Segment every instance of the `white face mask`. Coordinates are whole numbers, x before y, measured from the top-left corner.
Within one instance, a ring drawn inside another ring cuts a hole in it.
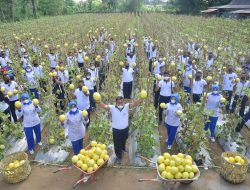
[[[218,91],[214,90],[216,91],[213,91],[214,94],[218,94]]]
[[[28,102],[29,104],[29,100],[27,99],[23,101],[23,102],[27,104]]]
[[[122,105],[117,106],[119,109],[121,109],[125,106]]]
[[[74,112],[78,109],[76,108],[72,108],[71,111]]]
[[[176,100],[171,100],[171,103],[174,104],[176,103]]]
[[[164,77],[164,80],[169,80],[171,78],[169,77]]]
[[[89,67],[93,70],[94,68],[95,70],[95,66],[94,66]]]

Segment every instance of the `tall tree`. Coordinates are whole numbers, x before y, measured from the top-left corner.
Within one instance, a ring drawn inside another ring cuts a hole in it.
[[[31,0],[32,6],[32,10],[34,18],[38,17],[37,16],[36,11],[36,4],[35,0]]]

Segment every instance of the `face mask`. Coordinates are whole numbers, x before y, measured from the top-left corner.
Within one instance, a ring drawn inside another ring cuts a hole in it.
[[[171,100],[171,103],[174,104],[176,103],[176,100]]]
[[[125,66],[126,69],[130,68],[128,67],[130,66]]]
[[[121,109],[125,106],[122,105],[117,106],[119,109]]]
[[[29,103],[29,100],[27,99],[23,101],[25,104]]]
[[[171,78],[169,77],[164,77],[164,80],[167,81]]]
[[[34,64],[35,67],[39,66],[37,65],[39,64]]]
[[[93,66],[89,67],[93,70],[95,69],[95,66]]]
[[[216,91],[213,91],[214,94],[218,94],[218,91],[214,90]]]
[[[74,112],[78,109],[76,108],[72,108],[71,111]]]
[[[87,76],[86,79],[90,79],[90,76]]]
[[[33,70],[29,69],[26,69],[27,72],[31,72]]]

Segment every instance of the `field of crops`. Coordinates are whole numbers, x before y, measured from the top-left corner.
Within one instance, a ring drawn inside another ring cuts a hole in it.
[[[144,36],[150,37],[157,48],[158,54],[166,63],[166,69],[170,74],[180,96],[180,102],[183,108],[183,115],[181,116],[182,128],[178,134],[173,149],[169,151],[173,154],[181,152],[191,155],[197,162],[207,167],[219,164],[220,154],[224,151],[236,151],[250,158],[249,139],[249,129],[245,128],[241,131],[241,135],[236,134],[234,129],[240,119],[237,114],[227,114],[221,108],[219,121],[217,125],[217,140],[214,144],[209,141],[209,134],[204,130],[204,107],[207,93],[211,91],[211,83],[218,82],[221,86],[226,66],[231,63],[239,77],[242,71],[242,67],[250,53],[250,24],[249,20],[241,21],[214,18],[206,19],[201,17],[181,16],[175,16],[163,14],[145,14],[137,15],[125,13],[115,14],[83,14],[68,16],[46,17],[35,20],[0,25],[0,48],[4,41],[10,50],[11,54],[12,66],[16,81],[19,85],[19,95],[28,90],[27,82],[24,78],[25,71],[22,67],[18,53],[19,45],[23,43],[31,61],[36,60],[43,68],[44,74],[41,79],[46,82],[46,91],[39,85],[38,90],[41,94],[39,101],[42,109],[41,116],[43,125],[42,138],[43,146],[35,150],[35,154],[32,159],[55,163],[62,163],[67,161],[73,153],[64,136],[64,130],[60,125],[58,118],[59,115],[67,112],[67,106],[58,112],[54,106],[56,99],[53,90],[52,73],[47,55],[52,47],[60,55],[60,60],[65,63],[69,52],[75,54],[80,48],[87,52],[85,57],[86,67],[95,60],[101,63],[100,69],[104,72],[104,82],[97,86],[103,102],[107,104],[115,104],[115,98],[121,93],[121,67],[126,60],[125,51],[131,35],[135,40],[136,62],[133,66],[135,71],[132,95],[133,99],[140,99],[139,92],[146,89],[148,95],[144,102],[137,108],[130,111],[130,135],[127,145],[128,153],[127,160],[122,164],[138,166],[147,165],[144,161],[135,157],[139,155],[155,160],[160,153],[167,151],[167,146],[165,142],[166,134],[164,125],[158,126],[158,109],[154,108],[154,95],[153,86],[155,78],[153,74],[148,71],[149,63],[144,47]],[[203,74],[203,78],[211,76],[209,85],[204,94],[201,104],[187,103],[187,94],[183,92],[182,85],[184,68],[177,69],[179,55],[186,50],[189,42],[194,42],[200,45],[200,59],[193,59],[193,63]],[[22,140],[24,136],[23,129],[20,123],[15,124],[8,121],[7,117],[0,113],[3,120],[0,133],[0,160],[5,155],[19,150],[27,151],[27,146]],[[112,131],[110,125],[110,115],[103,111],[98,106],[91,114],[91,121],[84,140],[85,145],[89,144],[91,139],[108,145],[112,144]],[[69,85],[73,84],[77,88],[79,78],[84,78],[87,74],[76,66],[72,69],[71,81],[63,85],[66,94],[65,105],[71,99]],[[209,72],[204,69],[208,52],[212,52],[217,59]],[[116,50],[106,61],[106,50],[112,37],[115,41]],[[91,47],[91,39],[98,37],[100,31],[105,31],[106,36],[103,42],[95,44],[95,48]],[[47,160],[46,156],[48,152],[54,154],[55,158]],[[34,46],[38,48],[38,53],[31,50]],[[63,159],[58,159],[61,155]]]

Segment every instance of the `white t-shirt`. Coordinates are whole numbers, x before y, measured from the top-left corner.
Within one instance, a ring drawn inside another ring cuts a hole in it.
[[[178,110],[182,111],[182,107],[179,103],[175,104],[168,103],[167,106],[166,110],[165,123],[169,125],[177,127],[179,126],[181,122],[180,123],[180,118],[176,113],[176,111],[180,111]]]
[[[206,66],[207,71],[208,70],[211,69],[212,64],[213,66],[214,60],[213,59],[209,59],[211,60],[207,59]]]
[[[200,81],[193,80],[193,94],[202,94],[204,89],[204,86],[207,85],[207,82],[203,79],[199,80]]]
[[[93,79],[88,79],[88,81],[85,77],[83,80],[85,85],[87,86],[89,90],[94,90],[94,86],[95,86]]]
[[[248,89],[250,86],[250,82],[249,81],[245,81],[244,83],[240,81],[240,83],[239,81],[236,85],[236,94],[240,96],[242,96],[246,95],[247,88]]]
[[[6,67],[7,65],[8,57],[3,58],[1,57],[0,56],[0,61],[1,67]]]
[[[234,83],[233,85],[233,80],[237,78],[237,74],[235,73],[225,73],[223,77],[223,82],[222,87],[223,85],[223,90],[230,91],[234,90],[233,89]]]
[[[56,59],[57,59],[56,55],[50,54],[48,54],[48,58],[50,62],[51,66],[51,67],[55,68],[57,65]]]
[[[171,96],[172,92],[171,87],[174,88],[175,86],[174,82],[171,81],[167,82],[163,80],[159,82],[160,91],[160,95],[163,96]],[[171,84],[172,82],[172,86]]]
[[[63,70],[65,71],[58,71],[58,76],[63,84],[67,83],[69,80],[69,74],[67,70]]]
[[[14,89],[18,88],[18,86],[16,82],[15,81],[11,81],[11,83],[10,84],[6,84],[3,82],[1,83],[1,87],[5,87],[6,91],[5,90],[6,95],[9,91],[12,91],[12,93]],[[14,95],[10,97],[9,98],[10,101],[15,101],[19,99],[19,95],[17,94],[15,95]]]
[[[183,86],[188,87],[190,86],[190,79],[187,77],[190,75],[192,75],[193,71],[192,69],[188,71],[186,70],[184,74]],[[195,71],[194,72],[195,74]]]
[[[29,58],[23,58],[25,57],[21,58],[21,61],[23,65],[21,66],[25,69],[29,64],[30,66],[30,63]]]
[[[84,63],[84,59],[82,58],[87,54],[85,53],[81,52],[83,53],[78,53],[76,57],[77,62],[80,63]]]
[[[66,58],[67,64],[68,67],[73,67],[74,65],[74,58],[72,56],[69,56]]]
[[[33,67],[33,70],[36,77],[42,77],[43,75],[43,70],[42,66],[37,66],[39,67]]]
[[[123,73],[122,77],[122,81],[125,82],[132,82],[133,80],[133,76],[134,70],[132,68],[126,69],[127,68],[122,68]]]
[[[110,110],[112,117],[112,128],[121,130],[126,128],[128,127],[129,113],[129,103],[125,104],[123,109],[121,110],[119,110],[116,106],[112,105],[109,105]]]
[[[158,61],[157,60],[156,65],[154,69],[154,73],[155,75],[160,73],[160,67],[165,66],[165,62],[163,60],[161,63]]]
[[[153,52],[151,49],[149,58],[150,60],[157,57],[157,50],[156,48]]]
[[[0,111],[5,111],[9,106],[5,101],[1,101],[3,102],[0,102]]]
[[[90,105],[89,96],[86,96],[83,92],[79,90],[79,88],[75,90],[74,95],[76,96],[77,106],[78,109],[84,111],[82,110],[86,110],[89,109]]]

